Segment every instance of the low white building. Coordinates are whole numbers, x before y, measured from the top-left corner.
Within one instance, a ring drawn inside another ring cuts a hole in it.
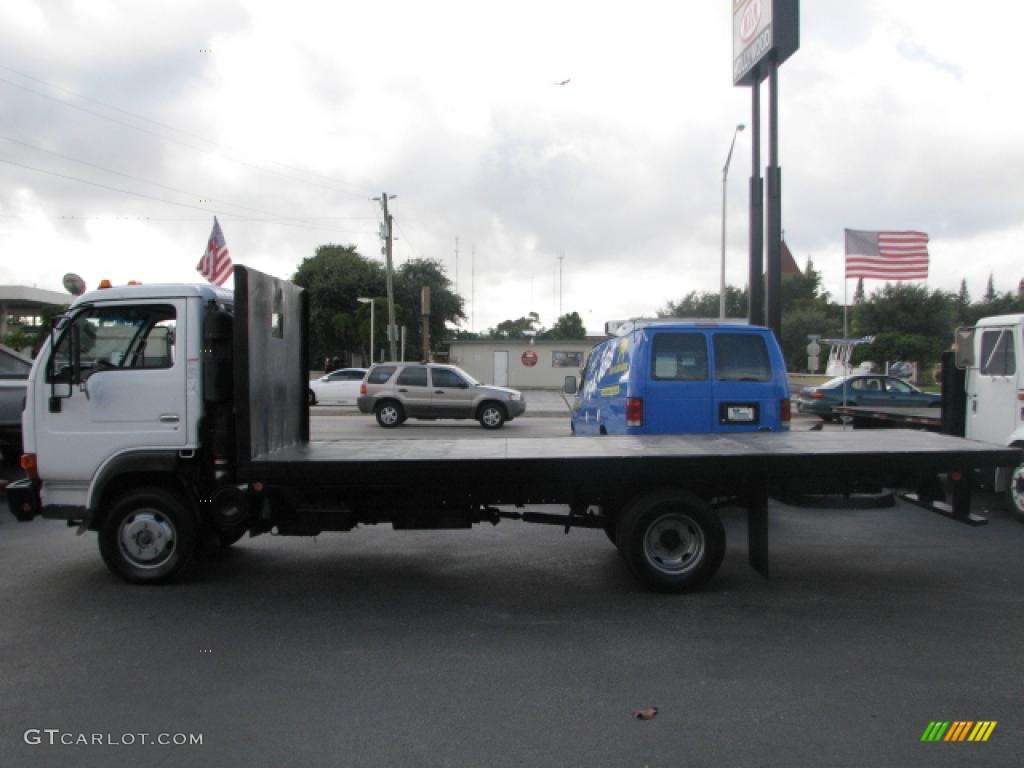
[[[449,362],[465,370],[482,383],[521,389],[540,388],[561,389],[565,375],[574,375],[578,377],[590,350],[607,337],[595,336],[581,340],[495,339],[467,340],[453,340],[449,342]]]

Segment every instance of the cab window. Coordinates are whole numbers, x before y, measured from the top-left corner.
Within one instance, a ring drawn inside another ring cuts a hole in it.
[[[174,307],[169,305],[142,305],[95,308],[91,308],[79,313],[65,329],[52,354],[47,381],[70,381],[75,352],[83,379],[100,370],[159,369],[174,367],[176,352],[176,315]],[[73,351],[72,344],[77,339],[78,349]]]
[[[1015,356],[1012,341],[1012,332],[1005,330],[988,330],[983,333],[981,341],[981,348],[980,373],[989,376],[1003,376],[1015,374]]]

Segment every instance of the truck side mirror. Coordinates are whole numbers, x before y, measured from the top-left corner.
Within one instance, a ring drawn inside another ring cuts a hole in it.
[[[564,379],[562,390],[565,394],[574,395],[577,393],[577,384],[576,377],[568,374]]]
[[[956,329],[955,338],[955,364],[958,369],[967,369],[972,367],[976,367],[974,344],[975,334],[975,328],[971,327],[961,327]]]

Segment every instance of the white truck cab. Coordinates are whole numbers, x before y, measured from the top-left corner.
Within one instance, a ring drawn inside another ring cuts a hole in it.
[[[965,370],[966,408],[965,437],[999,445],[1024,447],[1024,313],[983,318],[974,327],[959,329],[957,333],[957,365]],[[1024,464],[1014,469],[1002,468],[996,471],[994,483],[996,491],[1005,491],[1012,510],[1020,517],[1024,517]]]
[[[200,388],[203,314],[211,304],[223,308],[232,306],[233,293],[205,285],[131,285],[90,291],[77,299],[53,330],[35,362],[29,378],[23,424],[25,454],[35,458],[39,475],[46,479],[39,490],[44,507],[71,511],[91,508],[105,469],[112,463],[188,453],[197,449],[203,404]]]

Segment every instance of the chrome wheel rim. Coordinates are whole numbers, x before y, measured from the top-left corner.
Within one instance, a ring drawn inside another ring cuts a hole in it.
[[[654,568],[665,573],[675,575],[686,573],[696,568],[703,559],[706,548],[706,543],[703,530],[690,516],[680,513],[670,513],[657,518],[647,529],[643,540],[644,556]]]
[[[1010,495],[1015,511],[1019,514],[1024,514],[1024,465],[1018,465],[1014,470],[1010,479]]]
[[[484,410],[481,416],[481,420],[487,427],[494,427],[500,424],[502,418],[498,409],[492,407]]]
[[[126,516],[119,526],[118,535],[119,548],[123,557],[135,567],[148,569],[157,568],[165,564],[174,554],[176,547],[176,531],[172,522],[159,510],[147,508]]]
[[[380,409],[380,417],[382,422],[389,425],[397,424],[398,419],[398,412],[396,408],[392,406],[385,406]]]

